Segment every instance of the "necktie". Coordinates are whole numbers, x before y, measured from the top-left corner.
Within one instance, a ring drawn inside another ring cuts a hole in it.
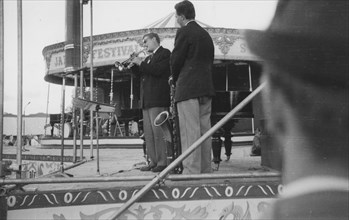
[[[149,64],[150,63],[152,58],[153,58],[153,54],[149,55],[147,63]]]

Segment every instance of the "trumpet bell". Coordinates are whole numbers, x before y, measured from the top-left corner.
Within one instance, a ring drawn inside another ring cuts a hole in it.
[[[159,113],[155,119],[154,121],[154,125],[156,126],[160,126],[166,122],[168,120],[169,116],[169,112],[168,111],[164,111],[160,113]]]
[[[142,51],[132,53],[129,58],[122,62],[115,61],[114,65],[115,65],[116,69],[117,67],[119,71],[123,71],[127,69],[130,69],[134,64],[132,62],[134,58],[139,56],[142,52],[143,53],[145,54],[146,50],[140,50]]]
[[[165,141],[170,142],[172,142],[172,129],[171,125],[169,121],[169,112],[167,111],[162,111],[164,112],[159,113],[155,119],[154,120],[154,126],[160,127],[162,130]]]
[[[116,68],[120,71],[123,71],[124,70],[124,66],[122,65],[123,64],[117,61],[114,63],[114,64]]]

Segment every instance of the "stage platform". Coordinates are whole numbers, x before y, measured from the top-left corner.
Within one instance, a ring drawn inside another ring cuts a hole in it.
[[[66,168],[65,172],[74,178],[105,177],[145,177],[146,182],[154,177],[158,173],[150,172],[141,172],[138,168],[146,164],[143,149],[123,149],[103,148],[99,150],[99,172],[97,172],[97,149],[92,150],[83,148],[83,159],[81,161],[81,151],[77,148],[76,157],[76,163],[73,163],[73,149],[64,149],[64,165]],[[278,171],[273,170],[269,168],[261,166],[261,156],[250,156],[251,145],[244,145],[240,146],[232,146],[232,155],[228,161],[226,157],[224,147],[222,147],[221,156],[222,160],[219,165],[218,169],[211,174],[220,176],[226,174],[245,175],[250,173],[265,174],[273,174],[278,175]],[[46,149],[39,146],[26,146],[27,151],[22,152],[23,162],[25,164],[24,169],[23,177],[28,178],[33,177],[33,173],[36,178],[58,177],[55,175],[50,175],[50,173],[58,173],[61,162],[61,149]],[[4,159],[11,159],[15,163],[16,153],[16,146],[4,146]],[[41,190],[50,189],[52,183],[45,187],[45,183],[39,185],[29,187],[33,190]],[[59,184],[57,188],[64,188],[64,184]],[[212,163],[212,168],[217,168],[217,164]],[[96,185],[92,183],[85,186],[89,187]],[[44,170],[48,167],[52,168]],[[175,176],[179,174],[171,174]],[[104,185],[110,186],[108,183]],[[77,188],[81,188],[80,184]],[[73,187],[70,184],[69,188]],[[73,165],[79,163],[79,165]]]
[[[95,148],[93,152],[93,159],[91,159],[90,151],[85,149],[82,161],[77,163],[72,163],[72,149],[65,149],[64,166],[72,169],[66,169],[63,176],[59,171],[61,149],[44,149],[39,147],[27,146],[28,151],[23,152],[23,163],[28,164],[23,176],[31,173],[32,177],[37,176],[41,168],[41,176],[34,178],[26,178],[18,187],[7,191],[4,196],[0,196],[1,214],[7,219],[110,219],[111,214],[115,213],[125,202],[133,197],[146,185],[159,174],[150,172],[141,172],[138,168],[145,164],[143,149],[99,149],[99,172],[97,172],[97,153]],[[121,215],[121,219],[225,219],[237,215],[245,217],[241,219],[256,219],[278,194],[282,188],[280,177],[280,172],[261,166],[261,157],[250,157],[251,146],[232,146],[232,154],[229,160],[225,160],[224,147],[222,147],[221,157],[222,161],[218,170],[210,174],[185,175],[179,174],[168,174],[165,179],[158,182],[137,202]],[[15,156],[16,148],[12,146],[4,146],[4,153],[9,157]],[[48,167],[56,167],[56,170],[46,170],[49,174],[42,172]],[[39,161],[40,157],[47,161]],[[18,181],[14,178],[6,180]],[[212,163],[213,168],[217,165]],[[38,170],[34,170],[37,165]]]

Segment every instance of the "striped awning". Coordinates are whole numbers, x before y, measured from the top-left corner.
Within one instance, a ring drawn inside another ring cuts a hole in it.
[[[175,12],[173,12],[168,15],[154,22],[149,25],[146,26],[145,29],[150,28],[168,28],[179,27],[179,25],[176,21]],[[205,27],[213,27],[209,25],[208,25],[197,20],[196,21],[200,26]]]

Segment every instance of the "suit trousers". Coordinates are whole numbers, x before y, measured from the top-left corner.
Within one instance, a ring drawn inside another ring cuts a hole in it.
[[[179,122],[180,133],[182,152],[186,150],[198,139],[211,128],[211,123],[210,119],[211,113],[211,106],[212,98],[204,96],[205,97],[201,97],[182,101],[177,103]],[[211,163],[211,153],[212,143],[211,138],[208,138],[196,150],[183,161],[183,174],[189,174],[210,173],[212,172]]]
[[[145,140],[146,144],[146,148],[147,154],[150,160],[150,165],[153,166],[167,166],[166,144],[161,128],[162,127],[158,127],[154,126],[154,121],[157,115],[163,111],[167,111],[169,109],[165,107],[153,107],[151,108],[144,109],[142,110],[143,116],[143,123]]]

